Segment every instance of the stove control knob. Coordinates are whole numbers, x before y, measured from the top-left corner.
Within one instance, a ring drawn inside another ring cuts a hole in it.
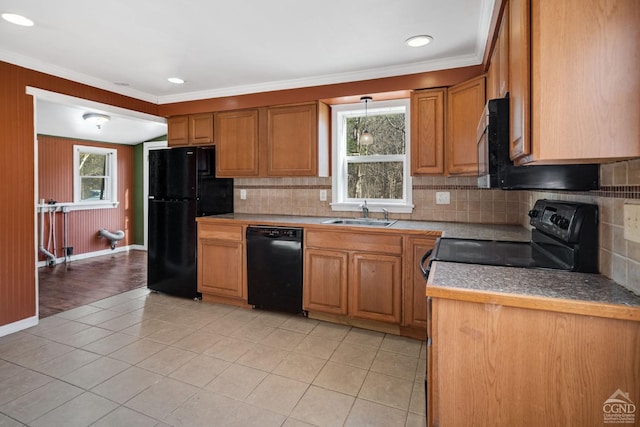
[[[570,221],[568,219],[564,218],[563,217],[559,224],[561,228],[565,229],[565,230],[569,228]]]
[[[557,225],[557,223],[559,216],[556,214],[552,214],[550,218],[550,222]]]
[[[534,218],[538,217],[539,213],[539,211],[535,209],[531,209],[530,211],[529,209],[528,215],[530,218]]]

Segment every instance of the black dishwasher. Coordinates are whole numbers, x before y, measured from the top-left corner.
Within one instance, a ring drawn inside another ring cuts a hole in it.
[[[304,313],[302,306],[303,260],[303,228],[260,226],[249,226],[246,231],[247,263],[248,303],[256,308],[261,308],[294,313]]]

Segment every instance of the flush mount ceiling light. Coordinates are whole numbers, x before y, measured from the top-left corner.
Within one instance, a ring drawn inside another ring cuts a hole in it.
[[[33,21],[23,16],[16,14],[8,13],[4,13],[0,16],[5,20],[16,25],[25,26],[29,27],[34,25]]]
[[[367,146],[373,144],[373,138],[367,129],[367,124],[368,114],[367,105],[369,101],[372,101],[372,97],[368,96],[364,96],[360,98],[360,101],[365,103],[365,119],[364,130],[359,139],[359,144]]]
[[[170,82],[176,84],[183,84],[185,81],[183,79],[176,77],[171,77],[167,79]]]
[[[428,35],[417,35],[409,38],[405,41],[406,44],[411,47],[421,47],[426,45],[430,43],[433,39],[434,38]]]
[[[102,125],[110,120],[110,116],[104,114],[94,113],[87,113],[82,116],[84,120],[90,123],[95,125],[99,129],[101,129]]]

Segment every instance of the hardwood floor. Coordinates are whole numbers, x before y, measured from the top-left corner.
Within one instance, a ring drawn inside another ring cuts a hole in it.
[[[68,264],[59,264],[53,267],[39,267],[39,317],[43,318],[133,289],[146,286],[147,270],[147,255],[145,251],[134,250],[127,252],[121,252],[83,260],[73,261]]]

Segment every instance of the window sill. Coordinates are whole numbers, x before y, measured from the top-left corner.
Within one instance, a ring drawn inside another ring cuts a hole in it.
[[[74,211],[85,210],[106,209],[117,208],[120,202],[100,201],[102,202],[79,203],[67,202],[69,203],[40,204],[36,205],[37,209],[41,211],[49,211],[51,210],[67,212]]]
[[[369,209],[369,213],[383,213],[382,208],[387,209],[389,213],[413,213],[414,204],[401,204],[381,203],[371,202],[367,201],[367,206]],[[338,203],[330,203],[332,211],[345,211],[362,212],[362,203],[342,202]]]

